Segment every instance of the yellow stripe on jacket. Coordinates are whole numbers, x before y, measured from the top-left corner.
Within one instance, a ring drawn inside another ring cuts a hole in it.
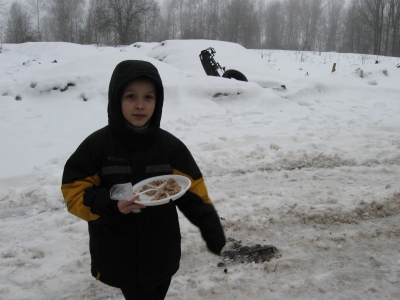
[[[90,211],[90,207],[84,205],[83,202],[84,191],[94,185],[99,186],[100,184],[100,179],[98,175],[88,177],[84,179],[75,181],[75,182],[68,184],[63,184],[61,188],[62,193],[67,206],[68,211],[72,214],[84,220],[89,221],[98,219],[100,217],[96,214],[92,214]]]
[[[196,180],[195,180],[190,176],[184,173],[179,171],[180,170],[173,169],[173,174],[178,175],[184,176],[190,179],[191,181],[191,186],[189,189],[189,191],[197,195],[202,198],[203,202],[208,204],[212,204],[212,202],[208,195],[208,192],[206,186],[204,182],[204,178],[202,177]]]

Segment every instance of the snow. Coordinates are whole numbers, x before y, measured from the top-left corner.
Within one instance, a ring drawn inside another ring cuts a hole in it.
[[[278,250],[277,257],[268,262],[243,264],[225,261],[226,267],[217,267],[223,259],[208,252],[197,229],[180,214],[183,252],[180,269],[173,279],[166,299],[400,299],[400,286],[400,91],[400,58],[337,53],[245,49],[239,45],[220,41],[194,40],[180,41],[172,40],[161,43],[138,43],[125,47],[101,47],[63,43],[4,44],[0,59],[0,132],[1,136],[0,189],[0,299],[124,299],[119,290],[98,282],[90,275],[87,224],[67,212],[60,191],[62,171],[66,160],[86,136],[107,124],[107,93],[110,76],[116,64],[125,59],[149,60],[158,68],[164,83],[166,96],[161,126],[185,142],[202,170],[211,197],[219,213],[228,238],[241,241],[243,245],[274,245]],[[200,51],[213,46],[216,51],[215,60],[228,69],[236,69],[245,74],[249,82],[206,76],[199,59]],[[333,63],[337,64],[335,73],[331,72]]]

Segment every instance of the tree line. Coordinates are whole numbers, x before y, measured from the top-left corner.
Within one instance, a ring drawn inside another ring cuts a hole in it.
[[[249,49],[276,49],[348,52],[394,56],[400,56],[400,0],[352,0],[346,5],[345,0],[177,0],[70,0],[26,0],[22,2],[14,1],[7,11],[0,1],[1,18],[0,27],[1,42],[16,43],[43,41],[59,41],[83,44],[112,45],[126,45],[138,42],[158,42],[170,39],[211,39],[238,43]]]

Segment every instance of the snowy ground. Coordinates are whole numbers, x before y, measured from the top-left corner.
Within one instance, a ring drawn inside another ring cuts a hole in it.
[[[0,299],[123,299],[120,292],[94,280],[90,275],[87,224],[67,212],[59,189],[65,161],[87,135],[106,124],[107,87],[114,66],[124,59],[145,59],[155,64],[163,78],[166,96],[162,127],[183,140],[197,160],[228,237],[249,245],[274,245],[279,251],[277,257],[268,262],[243,264],[225,261],[225,267],[216,266],[224,260],[208,253],[197,229],[181,216],[183,254],[179,271],[174,277],[166,299],[400,299],[400,77],[399,58],[350,54],[261,50],[248,50],[236,44],[215,41],[192,40],[157,43],[140,43],[121,48],[86,46],[62,43],[30,43],[19,45],[4,45],[0,58],[0,138]],[[206,76],[197,55],[206,47],[215,47],[217,61],[228,69],[237,69],[247,76],[249,83]],[[333,63],[337,63],[336,72],[331,73]]]

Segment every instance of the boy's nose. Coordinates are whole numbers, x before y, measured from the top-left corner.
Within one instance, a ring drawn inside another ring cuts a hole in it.
[[[143,100],[139,100],[136,105],[136,109],[143,109],[144,107],[144,101]]]

